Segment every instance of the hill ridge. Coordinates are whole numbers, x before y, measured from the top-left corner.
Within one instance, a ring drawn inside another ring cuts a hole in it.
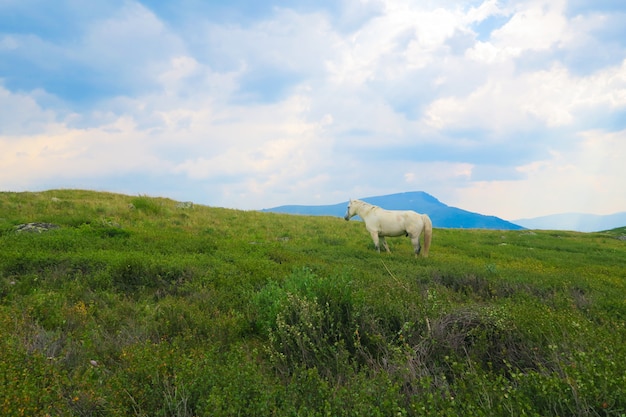
[[[410,191],[379,196],[374,196],[359,198],[364,201],[391,210],[412,210],[422,213],[428,214],[432,221],[434,227],[447,228],[517,230],[524,229],[524,227],[497,217],[480,214],[447,205],[430,194],[423,191]],[[329,205],[286,205],[260,210],[264,212],[269,212],[293,214],[324,216],[343,217],[348,201]]]

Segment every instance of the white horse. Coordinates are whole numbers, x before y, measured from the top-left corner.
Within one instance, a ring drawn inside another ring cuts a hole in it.
[[[365,202],[360,200],[350,199],[344,219],[347,220],[356,215],[360,216],[364,220],[366,228],[372,237],[376,250],[380,253],[379,239],[388,253],[390,252],[389,248],[385,240],[385,236],[393,237],[405,235],[410,237],[414,248],[416,258],[421,251],[420,236],[424,231],[424,250],[421,255],[427,258],[432,237],[432,223],[427,214],[420,214],[413,211],[386,210],[380,207]]]

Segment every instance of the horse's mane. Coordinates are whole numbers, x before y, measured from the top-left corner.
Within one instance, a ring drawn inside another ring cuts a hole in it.
[[[374,207],[379,207],[367,202],[366,202],[362,200],[356,199],[355,199],[351,201],[354,202],[355,202],[361,205],[369,206]]]
[[[379,209],[380,207],[364,201],[356,199],[352,200],[350,200],[354,203],[358,203],[357,204],[362,207],[369,212],[370,211],[375,209]]]

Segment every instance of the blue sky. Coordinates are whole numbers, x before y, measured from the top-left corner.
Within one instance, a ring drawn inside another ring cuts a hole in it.
[[[408,191],[426,191],[447,204],[511,220],[567,212],[605,214],[626,211],[626,3],[616,0],[408,1],[404,0],[260,1],[158,1],[92,0],[88,4],[74,1],[0,0],[0,191],[35,191],[56,188],[81,188],[166,197],[207,205],[256,210],[286,204],[332,204],[354,198]]]

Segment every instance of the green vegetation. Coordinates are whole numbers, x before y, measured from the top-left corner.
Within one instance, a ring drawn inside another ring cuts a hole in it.
[[[422,416],[625,416],[626,411],[626,229],[591,234],[539,231],[435,230],[430,258],[414,259],[409,239],[389,239],[392,254],[376,254],[362,224],[335,218],[295,216],[181,205],[166,199],[71,190],[57,190],[38,193],[0,193],[0,414],[4,416],[269,416]],[[31,222],[53,223],[61,227],[40,233],[16,232],[16,225]]]

